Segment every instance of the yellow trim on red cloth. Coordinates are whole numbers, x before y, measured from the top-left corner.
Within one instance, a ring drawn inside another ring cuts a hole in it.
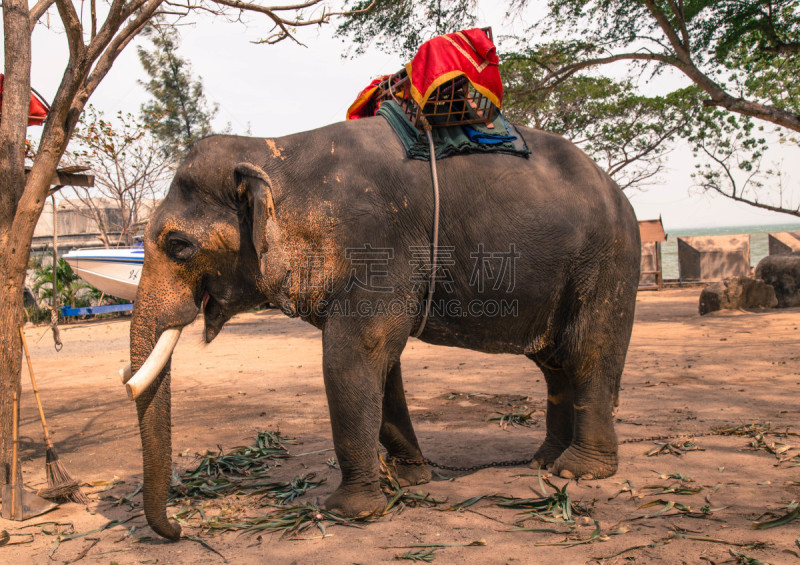
[[[475,28],[436,37],[423,43],[410,63],[406,64],[405,69],[410,80],[412,97],[419,106],[424,106],[437,88],[457,77],[464,76],[477,91],[498,107],[502,105],[503,90],[499,70],[499,61],[494,44],[483,30]]]
[[[351,116],[353,116],[371,99],[373,95],[378,89],[377,86],[366,91],[362,92],[361,96],[348,108],[346,116],[348,120],[355,119]]]
[[[361,91],[356,100],[348,109],[346,115],[346,119],[350,120],[369,117],[361,114],[361,111],[364,107],[374,96],[379,89],[379,86],[381,82],[389,78],[392,75],[384,75],[375,79]]]
[[[421,108],[425,106],[432,93],[444,83],[460,76],[465,76],[476,90],[491,101],[499,110],[501,107],[501,102],[497,95],[490,90],[470,80],[464,71],[457,70],[449,72],[439,76],[433,81],[423,96],[412,83],[411,84],[411,94],[415,101]],[[411,76],[412,70],[412,62],[408,62],[405,67],[408,76]]]

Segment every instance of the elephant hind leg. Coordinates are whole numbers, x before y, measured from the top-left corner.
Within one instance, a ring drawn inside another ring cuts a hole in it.
[[[380,442],[387,450],[390,457],[396,459],[394,466],[401,486],[406,486],[422,484],[430,481],[432,474],[430,469],[425,463],[411,421],[405,396],[402,378],[400,360],[390,365],[387,375],[383,399],[382,412],[382,419],[380,431]]]
[[[618,444],[613,421],[614,409],[617,404],[619,387],[632,328],[635,297],[635,285],[631,292],[621,283],[614,292],[602,291],[606,285],[599,284],[593,293],[585,292],[563,311],[563,319],[570,320],[547,350],[537,352],[533,357],[544,372],[548,389],[547,434],[545,442],[536,455],[536,460],[550,467],[552,472],[566,478],[603,478],[615,474],[618,464]]]
[[[573,406],[574,396],[574,384],[568,372],[556,365],[551,352],[542,352],[529,356],[543,372],[547,387],[546,430],[545,440],[534,455],[534,467],[549,468],[556,460],[572,443],[573,436],[574,414]]]
[[[553,473],[565,478],[577,478],[596,479],[608,477],[616,473],[618,464],[618,443],[613,422],[613,413],[618,385],[624,362],[624,355],[620,356],[598,352],[598,357],[591,355],[581,363],[580,368],[575,369],[575,386],[572,400],[573,420],[573,435],[569,447],[560,454],[550,467]]]

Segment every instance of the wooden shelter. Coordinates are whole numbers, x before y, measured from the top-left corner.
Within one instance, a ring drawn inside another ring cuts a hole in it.
[[[85,166],[70,166],[57,169],[56,173],[50,183],[52,187],[50,193],[55,192],[64,186],[75,186],[90,187],[94,186],[94,175],[86,172],[90,169]],[[28,175],[31,170],[31,166],[25,166],[25,174]]]
[[[787,255],[796,252],[800,252],[800,232],[781,232],[779,233],[772,233],[768,234],[768,243],[769,255]]]
[[[661,288],[663,284],[661,250],[661,243],[667,240],[667,236],[664,230],[661,218],[650,220],[642,220],[638,222],[639,226],[641,242],[641,260],[639,289],[653,289],[657,290]]]
[[[716,282],[732,276],[750,276],[752,269],[750,263],[750,234],[737,234],[733,235],[702,236],[682,237],[677,238],[680,282]]]

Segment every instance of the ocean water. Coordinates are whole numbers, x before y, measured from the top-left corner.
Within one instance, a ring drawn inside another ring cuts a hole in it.
[[[754,268],[760,260],[768,254],[768,233],[795,232],[800,231],[800,222],[775,225],[761,225],[721,227],[704,229],[698,228],[667,230],[667,241],[662,244],[662,266],[664,279],[675,279],[679,277],[677,237],[704,235],[719,235],[750,234],[751,264]]]

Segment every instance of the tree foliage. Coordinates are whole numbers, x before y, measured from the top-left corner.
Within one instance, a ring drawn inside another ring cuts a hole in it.
[[[665,104],[679,103],[678,114],[689,112],[696,117],[676,132],[689,141],[701,162],[697,178],[700,186],[741,202],[799,216],[800,200],[782,187],[778,167],[762,165],[771,158],[766,150],[776,144],[796,150],[795,132],[800,132],[800,82],[796,80],[800,66],[800,0],[548,0],[546,16],[531,24],[522,41],[529,58],[547,58],[556,44],[564,58],[548,61],[545,73],[529,75],[528,96],[511,96],[506,111],[516,112],[515,102],[529,98],[555,97],[548,105],[555,107],[593,81],[604,65],[627,61],[630,80],[621,84],[628,86],[667,71],[684,75],[692,84],[692,89],[677,90],[651,102],[667,112]],[[437,29],[430,21],[407,27],[382,4],[338,30],[352,39],[362,49],[373,43],[399,49],[409,28],[409,36],[424,37],[440,31],[451,32],[471,24],[469,16],[458,12],[458,0],[418,0],[414,3],[419,14],[434,8],[450,10],[445,29]],[[627,114],[609,115],[593,104],[590,109],[624,129]],[[519,16],[530,0],[507,0],[505,7]],[[622,108],[645,101],[614,94]],[[617,127],[609,128],[611,147],[619,132]],[[758,184],[750,174],[758,162]]]
[[[163,152],[152,150],[159,145],[150,129],[133,115],[118,112],[114,121],[105,118],[103,113],[90,105],[84,113],[73,137],[73,148],[68,155],[69,161],[89,166],[95,176],[95,187],[64,187],[62,195],[73,195],[76,199],[67,201],[75,208],[86,213],[96,222],[105,245],[110,247],[112,234],[119,234],[119,239],[126,245],[132,245],[136,228],[147,219],[154,199],[162,193],[173,161]],[[119,213],[110,216],[107,210],[110,203]]]
[[[202,82],[193,78],[190,63],[178,54],[179,37],[175,28],[161,21],[150,24],[142,33],[151,40],[153,49],[149,51],[141,47],[137,48],[139,59],[150,80],[143,84],[153,98],[141,107],[145,126],[153,132],[162,145],[162,150],[175,158],[183,154],[192,143],[212,132],[211,122],[217,112],[217,105],[209,105],[204,94]]]
[[[579,74],[557,85],[533,90],[529,85],[536,83],[555,65],[561,64],[570,54],[558,42],[522,52],[504,55],[501,70],[505,85],[504,115],[511,120],[565,136],[574,142],[603,167],[622,189],[640,188],[655,181],[663,168],[665,155],[671,148],[672,142],[690,123],[697,111],[697,88],[681,89],[667,96],[648,97],[638,94],[631,81]]]
[[[89,292],[81,292],[87,289],[94,290],[91,286],[81,280],[74,272],[66,261],[62,258],[57,261],[56,274],[56,283],[58,287],[58,304],[74,307],[79,306],[89,306]],[[40,263],[34,267],[33,291],[39,301],[48,303],[52,301],[53,293],[53,264],[44,265]]]
[[[786,182],[779,163],[769,161],[768,156],[772,144],[791,144],[796,150],[798,142],[790,136],[778,135],[748,116],[737,115],[717,108],[702,114],[687,135],[687,139],[692,143],[694,154],[698,158],[693,176],[697,186],[703,190],[717,193],[735,201],[745,203],[762,209],[800,216],[800,191]]]
[[[380,50],[398,51],[407,57],[412,57],[421,43],[435,36],[448,33],[472,26],[475,22],[474,10],[477,0],[350,0],[347,7],[353,14],[342,22],[337,29],[338,35],[350,37],[353,41],[352,48],[355,54],[363,54],[372,42]]]

